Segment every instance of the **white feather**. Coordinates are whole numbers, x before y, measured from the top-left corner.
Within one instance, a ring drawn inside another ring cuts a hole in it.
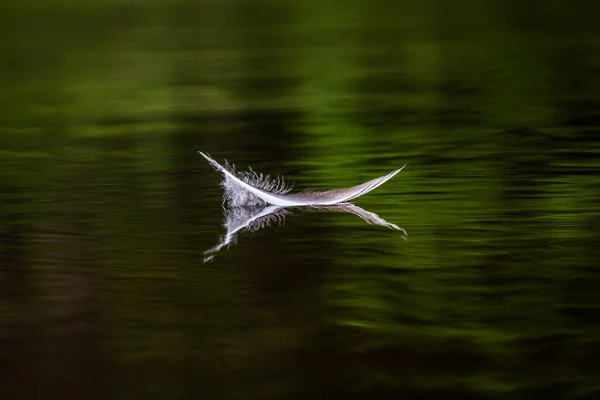
[[[270,205],[286,207],[323,205],[332,205],[350,201],[371,191],[388,181],[403,169],[406,165],[383,176],[353,187],[323,191],[306,191],[294,194],[287,194],[290,189],[281,178],[275,179],[254,172],[236,173],[233,167],[227,168],[221,165],[205,153],[199,152],[209,163],[223,174],[225,178],[222,184],[225,190],[224,197],[230,206],[259,205],[263,202]],[[235,189],[242,189],[241,192]]]

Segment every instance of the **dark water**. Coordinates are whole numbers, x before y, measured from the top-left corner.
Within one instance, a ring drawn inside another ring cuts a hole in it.
[[[0,113],[0,396],[4,399],[160,399],[501,398],[590,399],[600,395],[600,20],[595,2],[531,4],[517,1],[396,3],[328,2],[119,2],[55,3],[29,1],[3,7],[1,22]],[[238,235],[237,243],[204,264],[204,251],[215,245],[224,231],[219,176],[195,151],[200,150],[262,172],[281,172],[300,189],[350,186],[408,164],[394,179],[356,204],[405,229],[408,235],[365,223],[353,215],[331,212],[295,212],[282,223]]]

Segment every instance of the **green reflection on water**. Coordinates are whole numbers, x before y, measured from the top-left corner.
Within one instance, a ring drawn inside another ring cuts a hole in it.
[[[597,258],[599,233],[598,139],[600,35],[592,6],[548,4],[543,8],[515,2],[472,2],[464,7],[433,2],[393,7],[355,2],[343,5],[257,2],[159,2],[82,5],[31,1],[8,7],[3,14],[0,113],[0,342],[1,388],[10,397],[64,398],[65,389],[75,397],[170,398],[348,398],[396,395],[412,398],[458,397],[591,398],[598,394],[599,307]],[[343,214],[301,214],[276,227],[249,235],[207,267],[202,255],[220,233],[221,216],[219,178],[197,154],[198,149],[264,172],[281,172],[299,188],[349,186],[409,163],[401,175],[357,204],[408,230],[408,241]]]

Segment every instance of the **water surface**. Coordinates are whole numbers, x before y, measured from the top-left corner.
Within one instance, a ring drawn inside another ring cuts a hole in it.
[[[600,390],[600,278],[599,273],[600,205],[600,33],[596,7],[578,1],[567,8],[550,1],[542,8],[520,2],[465,2],[464,7],[437,2],[385,4],[288,2],[125,2],[97,7],[30,2],[7,7],[0,28],[3,60],[0,66],[0,391],[2,398],[218,399],[353,398],[595,398]],[[208,264],[204,254],[224,233],[220,177],[196,152],[200,150],[261,172],[284,174],[299,189],[351,186],[409,164],[403,172],[356,204],[407,230],[407,241],[399,232],[366,224],[351,214],[331,212],[295,212],[279,224],[239,235],[235,246],[223,250]]]

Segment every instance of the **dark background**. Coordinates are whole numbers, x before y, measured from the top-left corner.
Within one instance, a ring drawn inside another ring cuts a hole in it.
[[[591,399],[600,397],[600,129],[600,12],[597,2],[447,1],[93,1],[4,1],[0,9],[0,398],[4,399],[368,399],[375,398],[434,399]],[[263,172],[284,173],[299,189],[350,186],[409,164],[395,179],[356,203],[407,230],[408,241],[395,231],[369,225],[349,214],[297,211],[282,224],[240,235],[237,245],[218,253],[212,263],[203,263],[204,254],[223,234],[220,178],[196,150]]]

